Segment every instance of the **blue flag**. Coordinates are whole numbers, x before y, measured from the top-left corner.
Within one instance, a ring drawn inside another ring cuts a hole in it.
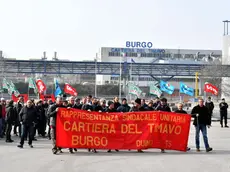
[[[59,96],[58,95],[62,94],[62,92],[58,82],[56,78],[54,78],[55,88],[55,97]]]
[[[165,82],[161,80],[160,83],[160,88],[162,91],[167,93],[168,94],[173,94],[174,90],[174,86],[171,85],[166,82]]]
[[[183,83],[181,81],[180,83],[180,93],[182,93],[186,94],[190,96],[194,96],[194,89],[189,87]]]

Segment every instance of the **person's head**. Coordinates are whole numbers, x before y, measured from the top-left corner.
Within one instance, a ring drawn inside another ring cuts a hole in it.
[[[33,106],[33,104],[32,100],[28,100],[26,104],[27,107],[29,108]]]
[[[36,104],[38,106],[42,106],[43,101],[42,100],[38,100]]]
[[[183,104],[182,103],[178,103],[177,108],[179,109],[177,110],[182,110],[183,108]]]
[[[68,106],[68,101],[66,100],[63,101],[63,106],[66,107]]]
[[[88,95],[87,97],[87,101],[89,104],[92,100],[92,95]]]
[[[4,98],[1,98],[1,104],[4,105],[6,104],[6,102]]]
[[[47,103],[50,104],[48,105],[53,104],[52,100],[51,99],[49,100],[48,101]]]
[[[122,99],[122,104],[125,105],[127,104],[127,99],[125,98]]]
[[[165,98],[161,98],[160,103],[161,101],[161,105],[167,105],[167,99]]]
[[[208,101],[211,101],[211,97],[208,97]]]
[[[114,97],[114,102],[117,103],[119,102],[119,98],[118,97]]]
[[[82,100],[82,104],[86,104],[87,102],[87,97],[83,97]]]
[[[73,105],[75,102],[75,100],[73,96],[72,95],[69,99],[69,103]]]
[[[148,104],[148,107],[153,107],[153,102],[151,100]]]
[[[144,105],[145,103],[145,99],[142,99],[141,101],[141,105]]]
[[[140,107],[141,105],[141,99],[139,98],[138,97],[135,101],[135,105],[136,107]]]
[[[97,98],[95,96],[92,100],[92,104],[96,105],[98,102]]]
[[[224,103],[225,102],[225,98],[222,98],[222,102]]]
[[[204,101],[201,97],[198,101],[200,107],[203,107],[204,105]]]
[[[112,101],[108,101],[108,105],[109,109],[114,109],[114,102]]]
[[[100,101],[100,105],[103,107],[107,106],[106,105],[106,100],[105,99],[101,99]]]
[[[19,97],[18,102],[23,103],[24,101],[23,97]]]
[[[13,100],[7,100],[6,104],[7,102],[7,105],[12,106],[13,106],[14,102]]]
[[[56,103],[57,105],[61,105],[62,103],[62,97],[57,97],[56,99]]]
[[[80,98],[76,98],[75,100],[75,104],[80,104],[81,99]]]

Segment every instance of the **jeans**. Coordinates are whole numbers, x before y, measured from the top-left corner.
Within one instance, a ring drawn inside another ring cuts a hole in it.
[[[195,138],[196,146],[197,149],[200,149],[200,130],[202,133],[204,142],[206,150],[208,148],[209,148],[207,133],[207,126],[203,124],[197,124],[199,125],[195,126],[196,132]]]
[[[4,136],[3,135],[3,125],[2,120],[4,119],[0,118],[0,137]]]
[[[21,138],[20,145],[24,145],[24,141],[27,136],[27,133],[29,133],[29,139],[28,144],[31,145],[32,145],[33,136],[34,132],[34,126],[32,125],[28,125],[22,124],[21,128],[22,126],[22,133]]]

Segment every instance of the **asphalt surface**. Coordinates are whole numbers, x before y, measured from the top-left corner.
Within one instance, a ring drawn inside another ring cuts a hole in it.
[[[138,153],[135,151],[124,151],[108,153],[104,150],[100,150],[98,154],[90,153],[86,149],[79,150],[74,154],[69,154],[68,150],[64,149],[62,154],[53,155],[51,151],[51,144],[49,140],[42,138],[38,138],[38,141],[33,143],[34,148],[30,149],[26,143],[23,149],[16,148],[19,141],[17,137],[12,138],[16,141],[13,143],[5,143],[4,139],[0,139],[0,172],[170,172],[168,171],[177,172],[230,172],[230,128],[220,128],[219,122],[214,122],[212,127],[208,130],[208,134],[210,146],[214,148],[213,152],[206,153],[204,149],[203,139],[201,137],[201,152],[196,152],[195,148],[194,129],[193,125],[191,128],[189,142],[189,147],[191,147],[191,151],[187,152],[167,151],[163,155],[160,150],[154,149],[146,150],[145,153]]]

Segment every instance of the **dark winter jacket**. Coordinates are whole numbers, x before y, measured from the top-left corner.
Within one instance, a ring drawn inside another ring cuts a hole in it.
[[[221,102],[219,105],[220,109],[220,113],[227,114],[228,104],[225,102]]]
[[[188,113],[182,109],[182,110],[177,109],[175,112],[175,113],[186,114]]]
[[[135,106],[133,106],[130,110],[130,112],[136,112],[141,111],[145,111],[145,109],[141,106],[139,109]]]
[[[16,118],[16,114],[13,104],[9,105],[7,105],[6,108],[6,123],[9,124],[13,124],[15,122]]]
[[[214,113],[213,112],[214,107],[214,103],[212,102],[206,102],[205,105],[208,109],[210,114]]]
[[[22,124],[32,126],[30,125],[35,125],[33,124],[37,123],[37,117],[38,115],[36,110],[34,106],[32,106],[29,108],[26,106],[24,106],[21,110],[19,114],[19,122],[22,122]]]
[[[16,114],[16,124],[19,125],[19,114],[21,110],[23,107],[24,106],[20,103],[17,103],[14,108],[14,110]]]
[[[117,110],[117,108],[121,106],[122,105],[118,102],[114,102],[114,109]]]
[[[209,112],[208,108],[206,106],[202,106],[202,107],[198,105],[194,107],[191,112],[192,116],[194,119],[193,125],[197,126],[197,122],[199,124],[210,125],[211,123],[211,114]],[[198,114],[199,116],[197,117],[196,115]]]
[[[76,109],[82,109],[82,104],[77,104],[71,105],[73,104],[68,104],[67,107],[70,107]]]
[[[162,105],[160,103],[156,109],[158,111],[171,112],[171,110],[169,106],[167,105]]]
[[[131,111],[130,110],[130,106],[127,105],[129,104],[122,104],[121,106],[117,108],[118,113],[119,112],[123,112],[123,113]]]
[[[48,110],[47,114],[50,119],[50,126],[51,126],[55,127],[56,125],[56,120],[57,114],[56,109],[58,108],[62,108],[65,106],[61,105],[54,104],[50,106]]]

